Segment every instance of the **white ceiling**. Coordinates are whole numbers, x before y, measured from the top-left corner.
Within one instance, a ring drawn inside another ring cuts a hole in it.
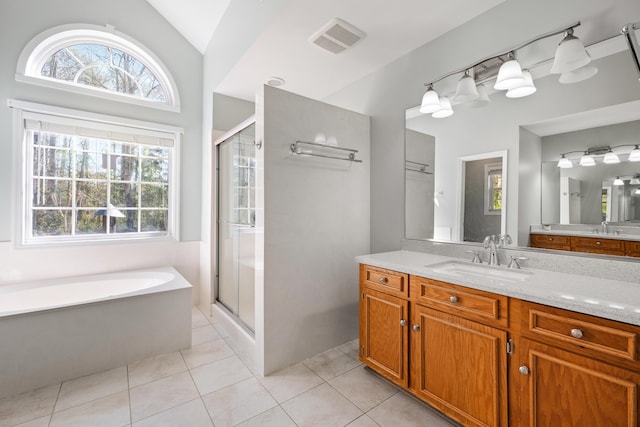
[[[253,101],[256,89],[272,76],[282,77],[286,82],[283,89],[316,99],[322,99],[371,73],[504,1],[500,0],[462,0],[452,1],[430,0],[405,0],[394,2],[387,0],[289,0],[243,54],[214,90],[225,95]],[[210,38],[229,4],[229,0],[214,1],[210,0],[147,0],[199,50],[204,52]],[[343,19],[366,33],[366,38],[351,49],[338,54],[332,54],[310,43],[308,38],[334,17]]]

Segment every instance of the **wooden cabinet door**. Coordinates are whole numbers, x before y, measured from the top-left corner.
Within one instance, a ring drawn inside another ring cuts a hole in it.
[[[382,375],[400,386],[408,387],[408,300],[369,289],[361,286],[360,311],[360,360]]]
[[[508,426],[507,386],[506,371],[507,360],[506,347],[507,333],[503,331],[465,319],[427,308],[413,303],[411,307],[411,387],[416,395],[452,418],[467,426]]]
[[[512,366],[511,392],[520,395],[512,397],[519,400],[521,412],[517,418],[521,425],[544,427],[550,426],[559,427],[601,427],[605,426],[628,427],[637,427],[638,389],[640,382],[640,374],[558,349],[554,347],[522,338],[516,343],[517,355],[512,361],[521,364]]]

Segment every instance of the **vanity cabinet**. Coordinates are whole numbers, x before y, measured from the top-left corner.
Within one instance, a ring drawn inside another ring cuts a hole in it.
[[[625,241],[625,252],[627,256],[636,257],[640,257],[640,241]]]
[[[640,257],[640,241],[631,241],[616,239],[592,237],[543,234],[532,234],[530,236],[530,247],[535,248],[559,250],[582,252],[600,254],[611,255]]]
[[[607,239],[576,236],[571,236],[571,250],[574,251],[600,254],[615,255],[625,255],[625,240]]]
[[[551,249],[558,250],[562,250],[571,251],[571,237],[569,236],[554,235],[544,234],[530,234],[530,246],[533,248]]]
[[[638,355],[637,340],[640,329],[634,326],[526,302],[519,302],[521,313],[520,332],[516,341],[511,372],[510,393],[518,402],[512,402],[513,419],[519,421],[516,425],[535,426],[638,426],[637,411],[639,400],[640,370],[638,366]]]

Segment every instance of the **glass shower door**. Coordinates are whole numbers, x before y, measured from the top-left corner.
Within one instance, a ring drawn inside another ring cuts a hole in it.
[[[217,300],[223,305],[245,326],[253,332],[255,327],[255,284],[254,280],[255,262],[255,173],[256,169],[255,148],[255,125],[253,124],[217,145],[218,171],[218,286]]]

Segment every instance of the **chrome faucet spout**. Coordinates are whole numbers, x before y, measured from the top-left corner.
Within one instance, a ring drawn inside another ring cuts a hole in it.
[[[498,266],[499,264],[497,250],[499,243],[495,241],[500,238],[495,235],[491,235],[484,238],[483,245],[484,248],[489,250],[488,264],[492,266]]]
[[[604,234],[608,234],[608,224],[606,220],[603,220],[601,224],[602,228],[602,233]]]

